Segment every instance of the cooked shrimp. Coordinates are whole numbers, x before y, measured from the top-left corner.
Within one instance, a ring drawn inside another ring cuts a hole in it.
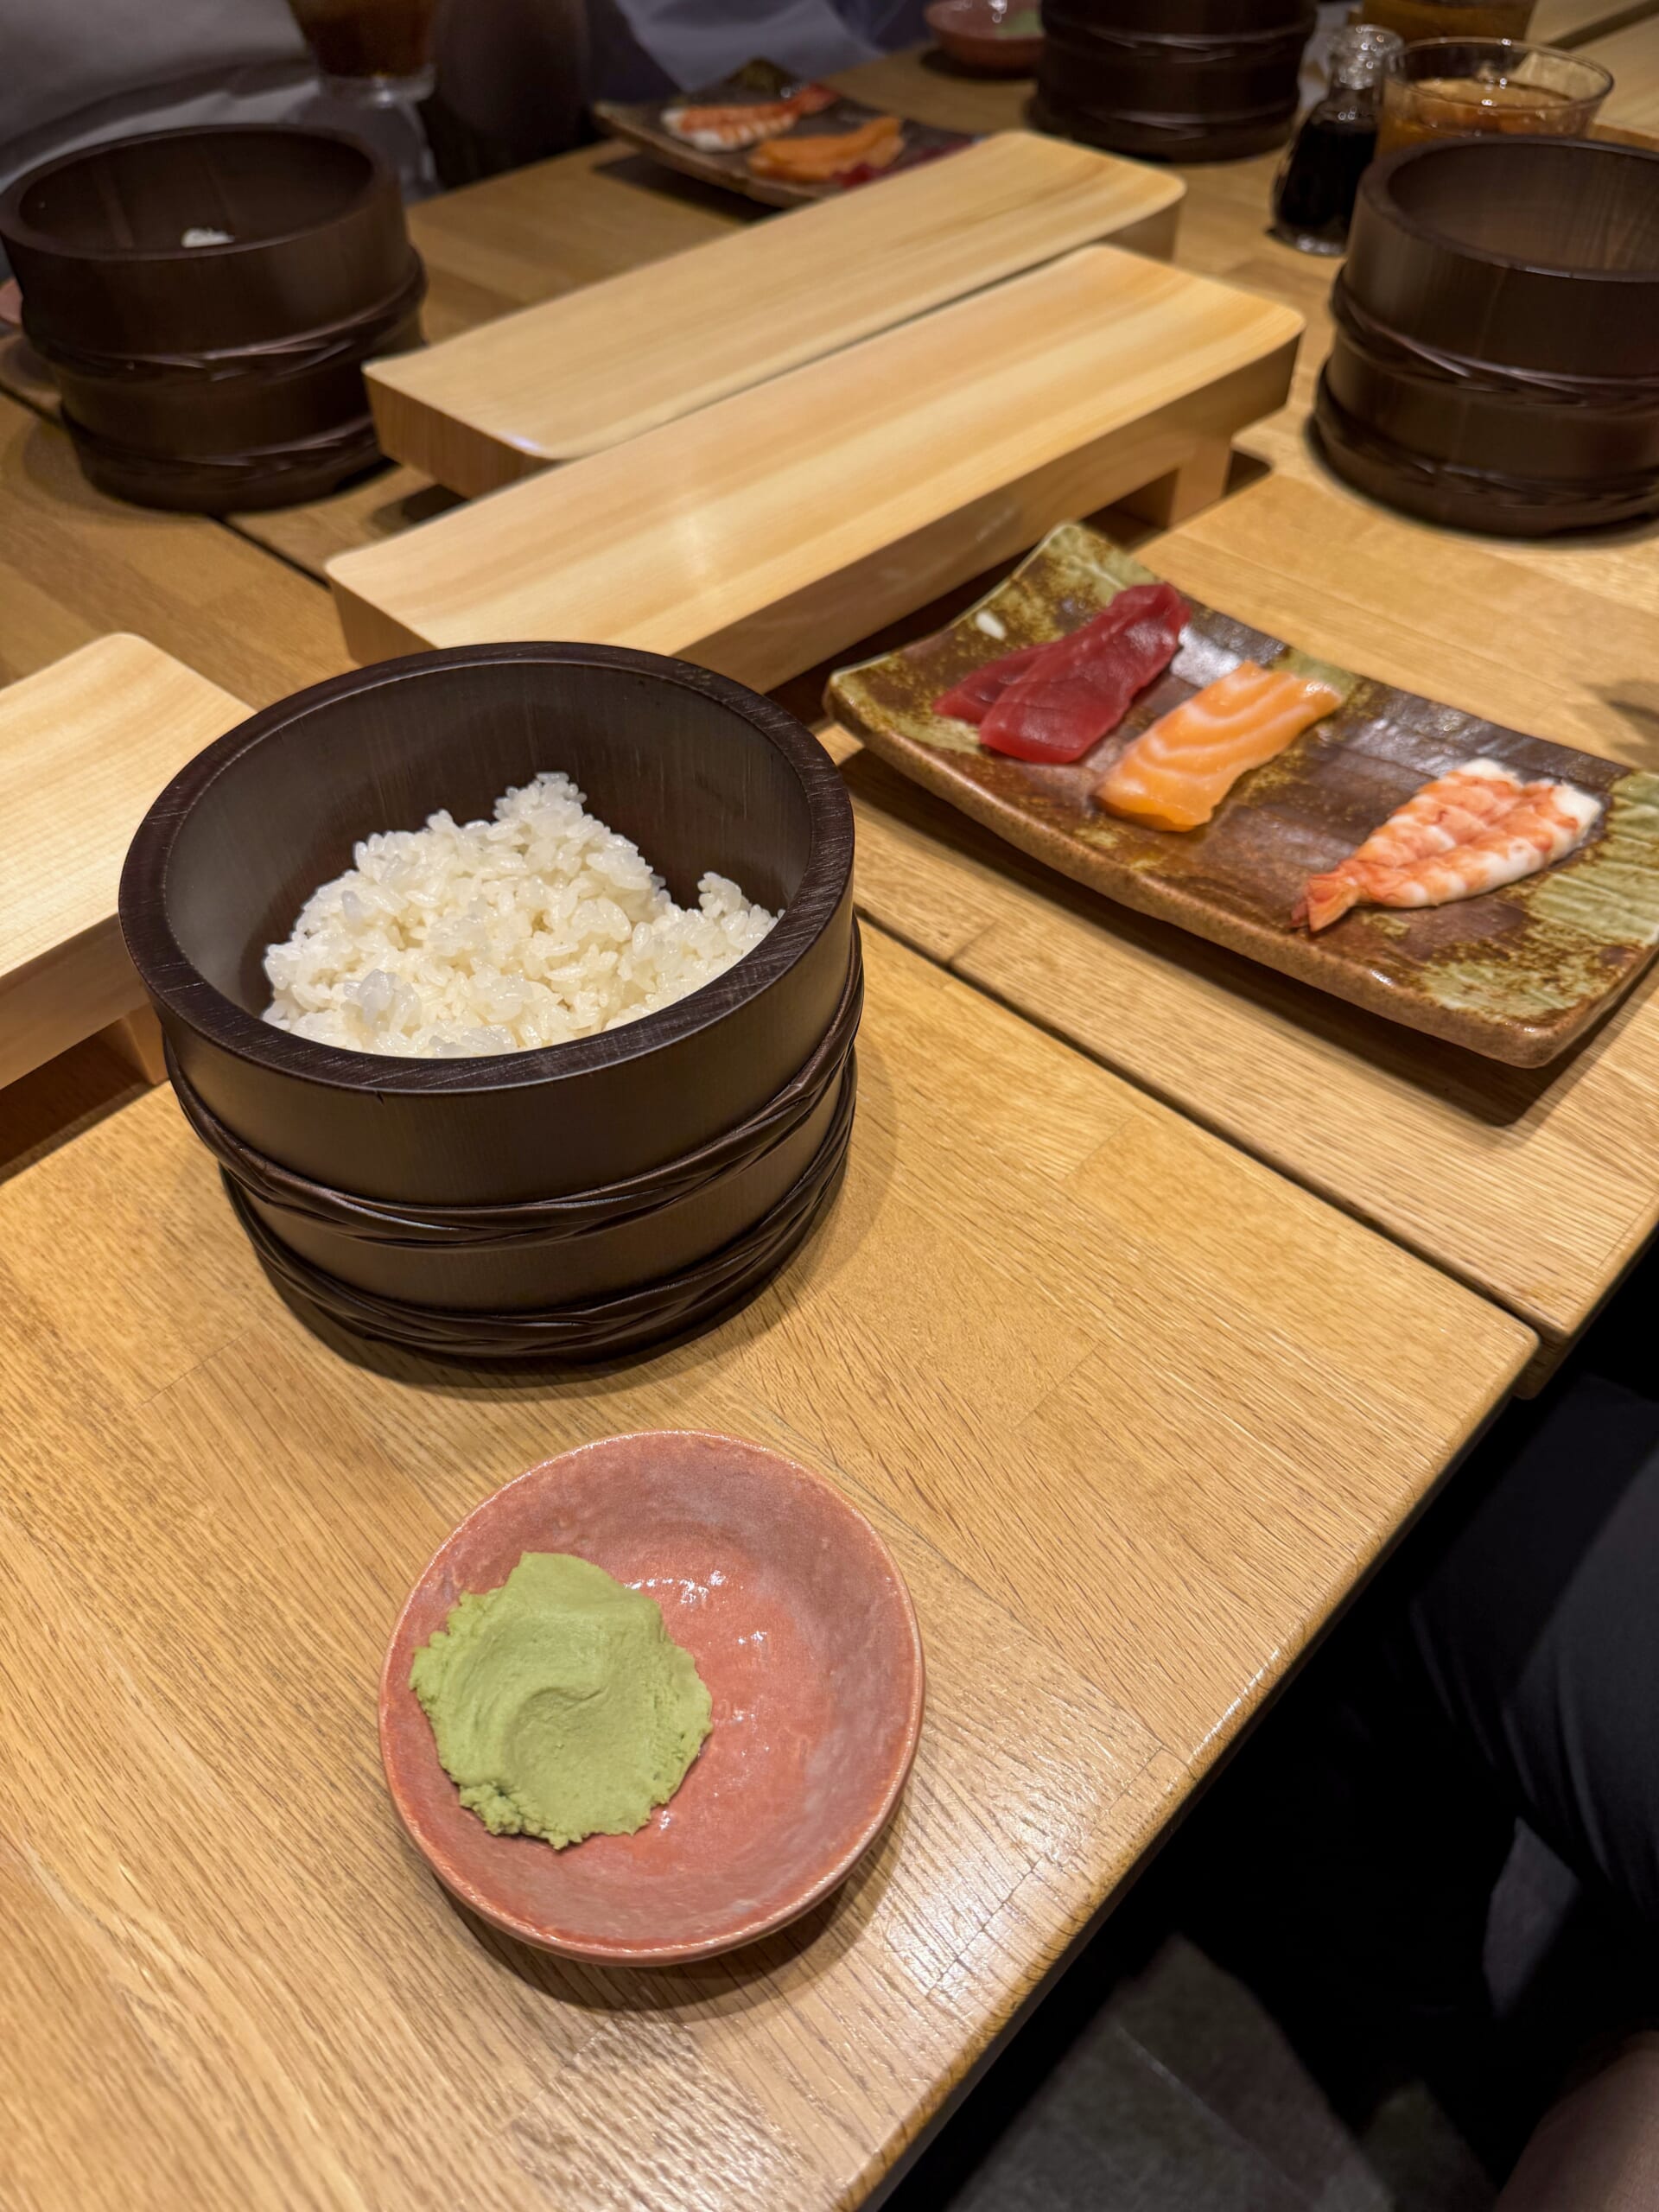
[[[832,105],[838,96],[830,86],[810,83],[786,98],[768,102],[665,108],[662,114],[662,124],[671,134],[700,150],[711,152],[740,150],[789,130],[798,120]]]
[[[1600,801],[1567,784],[1544,780],[1524,783],[1501,762],[1478,758],[1425,785],[1338,868],[1311,878],[1291,919],[1318,931],[1360,903],[1397,908],[1426,907],[1474,897],[1527,877],[1565,857],[1584,842],[1601,815]]]

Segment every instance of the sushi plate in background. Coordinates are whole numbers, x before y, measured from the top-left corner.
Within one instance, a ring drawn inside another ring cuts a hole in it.
[[[897,117],[793,76],[774,62],[760,58],[715,85],[641,104],[595,103],[594,114],[604,130],[685,174],[771,206],[788,207],[830,199],[975,143],[974,137]],[[840,175],[809,180],[757,175],[750,162],[757,148],[862,132],[875,125],[893,126],[872,150],[874,161],[857,161]],[[682,118],[698,110],[729,111],[746,143],[726,147],[696,142],[721,136],[721,128],[688,130]],[[747,109],[772,124],[764,137],[747,137],[736,112]]]
[[[1659,938],[1659,777],[1521,733],[1322,662],[1192,599],[1175,659],[1103,739],[1072,765],[1022,760],[986,749],[971,723],[935,713],[933,702],[984,663],[1079,629],[1128,586],[1154,582],[1154,574],[1096,531],[1072,523],[1054,531],[1011,576],[944,630],[832,677],[826,710],[880,756],[1022,850],[1073,880],[1379,1014],[1511,1065],[1546,1065],[1600,1020],[1650,961]],[[1599,818],[1583,846],[1556,865],[1488,893],[1414,911],[1359,906],[1314,935],[1292,923],[1308,879],[1337,867],[1426,784],[1475,759],[1501,763],[1523,779],[1564,781],[1600,803]],[[1103,773],[1148,725],[1243,660],[1318,679],[1338,691],[1341,703],[1267,765],[1243,776],[1205,827],[1176,833],[1109,814],[1095,799]]]

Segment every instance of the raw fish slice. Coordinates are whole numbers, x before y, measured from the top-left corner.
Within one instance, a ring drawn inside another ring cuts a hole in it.
[[[1358,903],[1411,909],[1450,903],[1494,890],[1541,871],[1582,844],[1601,814],[1601,802],[1568,784],[1545,780],[1527,783],[1495,760],[1476,759],[1427,784],[1336,868],[1312,878],[1291,918],[1315,931],[1330,925]]]
[[[1129,745],[1096,790],[1096,800],[1112,812],[1160,829],[1184,833],[1208,822],[1240,775],[1281,754],[1301,732],[1340,705],[1342,694],[1327,683],[1244,661],[1164,715]]]
[[[1041,661],[1052,662],[1051,672],[1057,672],[1067,656],[1078,649],[1092,649],[1096,641],[1116,635],[1146,605],[1144,599],[1127,601],[1127,592],[1120,591],[1105,607],[1077,630],[1040,644],[1022,647],[976,667],[952,689],[931,701],[932,713],[980,724],[994,703],[1018,678]],[[1156,588],[1151,585],[1128,588],[1143,594]]]
[[[839,95],[828,86],[809,83],[788,97],[774,101],[664,108],[661,118],[664,128],[682,141],[704,151],[737,151],[791,130],[799,119],[832,105]]]
[[[931,703],[932,714],[979,724],[1004,690],[1041,657],[1053,650],[1055,643],[1068,643],[1068,639],[1022,648],[978,667]]]
[[[1122,618],[1112,613],[1119,601],[1117,597],[1080,628],[1060,638],[1017,650],[974,669],[950,690],[931,702],[932,713],[980,724],[1001,695],[1046,656],[1059,656],[1096,635],[1112,636],[1122,624]]]
[[[980,723],[980,742],[988,749],[1033,762],[1063,764],[1077,760],[1120,721],[1135,696],[1166,669],[1176,652],[1189,610],[1179,594],[1166,582],[1132,586],[1118,593],[1101,614],[1045,652],[1004,690]]]
[[[844,171],[861,166],[880,169],[890,165],[902,148],[902,125],[896,117],[884,116],[844,133],[813,133],[795,139],[770,137],[750,155],[747,166],[753,175],[802,182],[823,181]]]

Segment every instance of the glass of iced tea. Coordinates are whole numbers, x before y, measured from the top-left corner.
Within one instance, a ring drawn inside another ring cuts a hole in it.
[[[1536,0],[1365,0],[1359,20],[1395,31],[1407,44],[1445,37],[1525,39]]]
[[[314,54],[325,81],[334,91],[372,84],[395,89],[399,97],[419,99],[432,90],[430,49],[435,0],[289,0],[290,9]]]
[[[1417,42],[1392,56],[1384,71],[1377,155],[1434,137],[1491,132],[1582,137],[1612,86],[1611,74],[1595,63],[1565,52],[1502,40],[1437,40]]]
[[[288,0],[319,67],[323,99],[317,118],[372,143],[391,162],[405,200],[422,199],[438,188],[431,148],[418,109],[435,87],[431,51],[436,0]]]

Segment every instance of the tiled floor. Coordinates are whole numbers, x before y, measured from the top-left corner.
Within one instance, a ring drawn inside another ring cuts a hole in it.
[[[1147,1964],[1116,1982],[1069,2043],[1070,2020],[1036,2018],[1026,2033],[1049,2048],[1024,2053],[1020,2067],[987,2077],[958,2120],[888,2200],[887,2212],[1487,2212],[1495,2193],[1474,2158],[1419,2084],[1390,2096],[1357,2138],[1338,2120],[1272,2021],[1249,1993],[1179,1934],[1169,1936]],[[1088,1954],[1072,1972],[1088,1974]]]

